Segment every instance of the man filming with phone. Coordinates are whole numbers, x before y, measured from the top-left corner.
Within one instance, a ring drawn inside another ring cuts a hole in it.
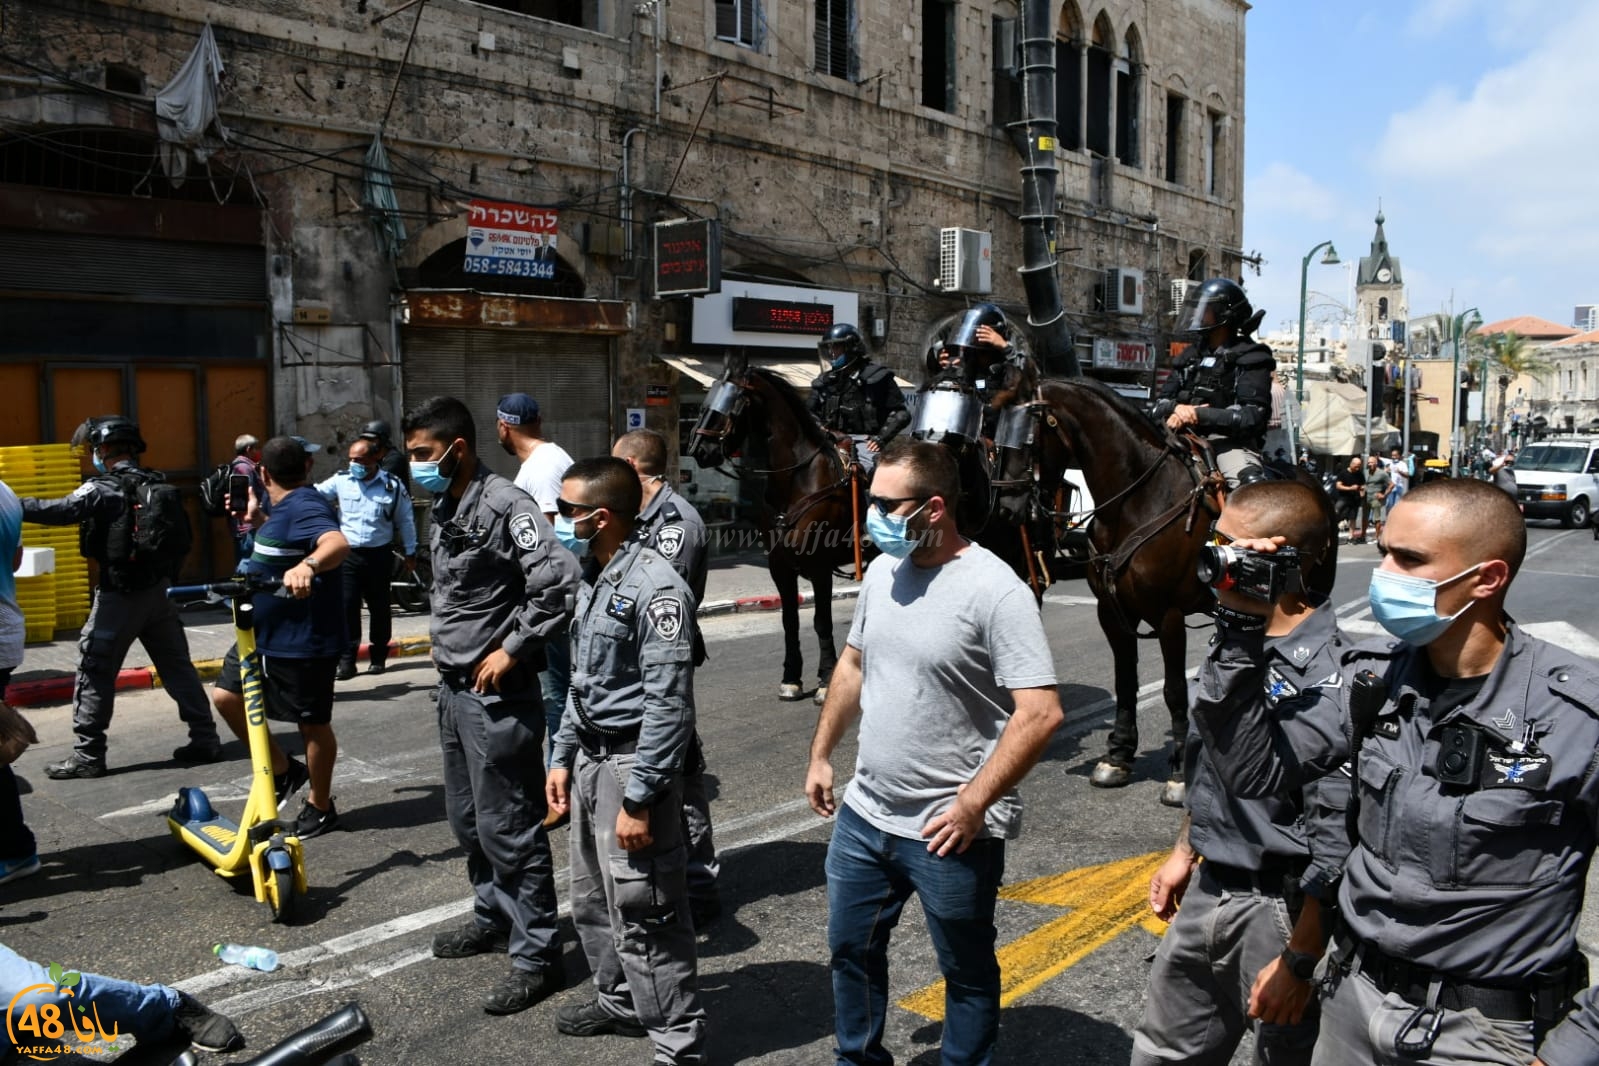
[[[1426,1062],[1573,1065],[1599,1062],[1599,1001],[1576,943],[1576,927],[1599,820],[1599,670],[1571,652],[1526,635],[1505,613],[1506,595],[1525,554],[1527,533],[1515,500],[1490,484],[1459,478],[1413,488],[1391,511],[1378,546],[1384,557],[1369,585],[1371,613],[1393,639],[1346,650],[1329,682],[1293,698],[1287,715],[1264,695],[1271,683],[1266,645],[1274,606],[1229,590],[1220,592],[1216,640],[1201,670],[1192,716],[1220,778],[1238,796],[1283,794],[1350,761],[1354,781],[1349,822],[1355,839],[1338,894],[1339,913],[1321,975],[1321,1032],[1312,1063]],[[1234,542],[1234,549],[1271,556],[1286,542],[1281,531]]]
[[[1347,774],[1335,773],[1290,792],[1243,800],[1227,793],[1192,724],[1186,746],[1187,809],[1172,853],[1150,882],[1150,906],[1158,917],[1171,923],[1157,951],[1130,1062],[1138,1066],[1164,1062],[1225,1063],[1252,1027],[1259,1060],[1277,1066],[1310,1062],[1319,1024],[1311,975],[1326,945],[1327,918],[1349,848],[1344,819],[1350,785]],[[1336,725],[1330,708],[1305,696],[1336,678],[1343,642],[1331,602],[1310,603],[1301,575],[1329,551],[1330,531],[1315,490],[1297,482],[1275,481],[1246,484],[1232,494],[1201,556],[1200,577],[1225,594],[1239,595],[1268,614],[1264,620],[1265,699],[1272,715],[1319,713]],[[1240,545],[1268,531],[1282,533],[1285,544],[1274,554],[1253,553]]]

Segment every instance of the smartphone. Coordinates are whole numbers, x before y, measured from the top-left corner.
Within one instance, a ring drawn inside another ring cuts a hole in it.
[[[251,488],[249,475],[233,474],[229,478],[228,492],[229,500],[229,509],[232,513],[239,514],[247,513],[249,494]]]

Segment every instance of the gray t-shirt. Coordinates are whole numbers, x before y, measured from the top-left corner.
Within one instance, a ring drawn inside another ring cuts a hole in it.
[[[883,555],[872,563],[863,581],[848,641],[862,656],[861,716],[856,770],[843,801],[879,830],[898,836],[917,839],[929,820],[949,806],[959,787],[970,781],[994,749],[1015,707],[1009,689],[1053,687],[1057,679],[1034,596],[1005,563],[974,543],[953,560],[933,569]],[[1013,789],[986,811],[984,835],[1009,839],[1019,834],[1021,798]]]

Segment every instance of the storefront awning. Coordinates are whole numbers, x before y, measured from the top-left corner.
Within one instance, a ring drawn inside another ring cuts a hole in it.
[[[749,359],[749,366],[769,370],[804,394],[822,371],[816,358],[783,358],[752,355]],[[657,356],[657,360],[671,366],[703,387],[708,387],[722,376],[723,366],[721,359],[676,354]],[[915,388],[912,384],[897,376],[896,385],[905,390]]]

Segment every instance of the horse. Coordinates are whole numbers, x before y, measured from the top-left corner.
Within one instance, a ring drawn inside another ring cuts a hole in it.
[[[765,474],[766,486],[760,522],[768,570],[780,596],[785,652],[779,698],[786,701],[803,699],[803,657],[799,637],[799,577],[807,578],[814,588],[813,625],[820,648],[815,703],[822,704],[837,656],[833,633],[832,586],[835,570],[859,561],[855,531],[857,516],[864,518],[866,478],[852,477],[833,441],[808,410],[797,391],[770,370],[730,363],[723,377],[713,385],[693,431],[690,453],[702,469],[721,466],[748,444],[763,445],[769,464],[763,469],[746,468],[743,474]]]
[[[1024,380],[1020,391],[1033,400],[1005,410],[995,434],[998,447],[997,508],[1002,516],[1049,511],[1051,497],[1069,467],[1079,468],[1096,504],[1088,526],[1089,560],[1086,578],[1096,598],[1098,621],[1113,654],[1116,715],[1106,757],[1095,766],[1090,784],[1106,788],[1128,785],[1138,746],[1138,640],[1157,638],[1163,660],[1163,696],[1172,722],[1167,775],[1160,802],[1177,807],[1184,802],[1183,751],[1189,722],[1185,668],[1187,616],[1209,611],[1215,595],[1197,576],[1198,559],[1220,507],[1215,491],[1221,476],[1201,474],[1186,446],[1127,399],[1093,379]],[[1304,579],[1313,600],[1331,595],[1337,562],[1336,519],[1324,492],[1316,492],[1329,526],[1329,552]],[[1293,477],[1319,490],[1316,480],[1296,469]],[[1025,378],[1027,367],[1011,372]]]

